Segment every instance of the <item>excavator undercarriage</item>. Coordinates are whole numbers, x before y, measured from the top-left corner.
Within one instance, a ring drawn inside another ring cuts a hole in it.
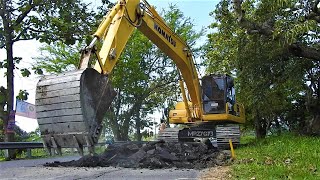
[[[192,142],[199,141],[203,142],[209,140],[214,147],[221,149],[226,149],[230,148],[229,141],[230,139],[232,142],[234,147],[237,147],[240,143],[240,129],[239,125],[235,124],[227,124],[223,125],[209,125],[197,126],[195,127],[191,126],[187,128],[167,128],[160,132],[159,133],[157,139],[169,142]]]

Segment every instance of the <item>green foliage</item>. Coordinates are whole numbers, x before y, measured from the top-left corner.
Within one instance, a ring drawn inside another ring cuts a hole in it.
[[[236,160],[232,168],[232,175],[234,179],[319,179],[320,177],[319,169],[320,159],[320,152],[318,146],[320,142],[319,138],[311,137],[298,136],[291,134],[284,134],[280,136],[272,136],[260,141],[251,141],[247,146],[236,149]]]
[[[22,70],[21,68],[21,73],[23,77],[28,77],[32,74],[31,73],[27,68],[23,68]]]
[[[15,136],[15,140],[18,142],[26,142],[29,137],[29,135],[26,131],[22,130],[19,126],[16,125],[14,128]]]
[[[27,100],[28,98],[29,93],[25,90],[19,90],[19,94],[16,96],[16,99],[23,100]]]
[[[38,128],[34,131],[30,132],[28,137],[27,141],[31,142],[32,141],[37,142],[41,142],[42,141],[41,136],[40,129]]]
[[[303,104],[299,104],[300,108],[296,108],[297,103],[304,99],[309,89],[306,85],[312,79],[308,72],[312,69],[314,79],[319,79],[319,65],[316,59],[306,53],[302,47],[314,48],[315,50],[319,47],[317,41],[319,38],[319,30],[318,23],[313,19],[308,16],[313,7],[313,1],[284,0],[270,1],[261,0],[243,1],[241,7],[243,18],[234,11],[233,4],[226,0],[222,0],[211,14],[217,20],[208,27],[216,31],[208,35],[208,41],[205,52],[206,52],[207,73],[228,73],[236,76],[236,83],[238,96],[238,100],[245,104],[247,113],[247,123],[252,126],[254,121],[263,123],[266,129],[274,123],[281,121],[287,126],[296,127],[294,121],[290,121],[288,117],[292,117],[293,109],[300,109],[299,117],[293,119],[302,121],[307,119],[308,113],[302,113],[305,109]],[[315,98],[319,105],[319,95],[314,95],[318,88],[314,87],[312,91]],[[300,50],[293,50],[294,45],[299,45]]]
[[[61,42],[55,42],[57,43],[53,43],[50,45],[44,45],[44,46],[40,48],[41,54],[40,56],[33,58],[37,61],[36,62],[33,66],[33,70],[35,70],[37,74],[43,74],[43,70],[44,71],[48,73],[61,73],[67,71],[75,70],[78,66],[80,62],[80,54],[79,52],[81,48],[81,43],[77,43],[76,45],[70,46],[72,45],[67,45]]]
[[[62,40],[68,44],[74,44],[76,40],[82,40],[82,32],[86,32],[90,29],[89,22],[92,22],[94,12],[89,10],[88,5],[79,0],[63,1],[35,1],[13,0],[7,1],[0,4],[1,8],[6,15],[0,17],[9,23],[14,32],[15,36],[11,40],[14,42],[21,40],[36,39],[42,42],[50,43],[58,40]],[[4,34],[0,40],[0,44],[5,44],[4,41],[8,36],[5,31],[4,24],[0,23],[0,34]]]

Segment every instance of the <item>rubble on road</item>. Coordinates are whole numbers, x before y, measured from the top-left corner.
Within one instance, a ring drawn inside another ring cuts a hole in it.
[[[153,142],[149,142],[142,144],[131,143],[117,144],[117,143],[109,145],[105,152],[99,155],[88,155],[83,157],[76,161],[64,162],[56,162],[44,165],[47,166],[64,166],[87,167],[94,167],[99,166],[104,167],[108,166],[132,168],[147,168],[151,169],[166,168],[174,168],[202,169],[219,165],[219,166],[228,164],[231,160],[230,151],[221,151],[211,146],[209,146],[203,143],[195,142],[178,142],[180,143],[173,142],[155,141]]]

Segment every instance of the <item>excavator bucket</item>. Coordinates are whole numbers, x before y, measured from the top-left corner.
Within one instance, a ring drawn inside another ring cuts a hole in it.
[[[83,147],[87,146],[90,151],[94,151],[94,146],[97,142],[103,126],[101,124],[104,116],[116,94],[111,85],[111,83],[106,75],[102,75],[92,68],[86,68],[88,69],[68,72],[62,74],[45,76],[40,79],[37,85],[36,96],[36,104],[37,118],[42,137],[44,141],[44,145],[51,150],[56,150],[61,155],[61,148],[78,148],[80,154],[83,154]]]

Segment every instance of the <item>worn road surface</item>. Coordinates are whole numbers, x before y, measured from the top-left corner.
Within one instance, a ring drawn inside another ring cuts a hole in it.
[[[198,170],[165,169],[155,169],[157,170],[143,169],[117,168],[113,167],[98,167],[94,168],[74,167],[67,168],[63,167],[47,167],[41,166],[47,162],[60,161],[65,161],[76,160],[80,158],[79,156],[71,156],[69,157],[49,158],[45,159],[25,160],[19,160],[4,162],[0,162],[0,179],[21,179],[25,180],[30,179],[55,179],[61,180],[68,179],[66,180],[74,179],[78,180],[101,179],[110,179],[114,180],[119,179],[143,179],[147,180],[152,179],[164,179],[168,180],[173,179],[195,179],[199,178],[202,171]]]

